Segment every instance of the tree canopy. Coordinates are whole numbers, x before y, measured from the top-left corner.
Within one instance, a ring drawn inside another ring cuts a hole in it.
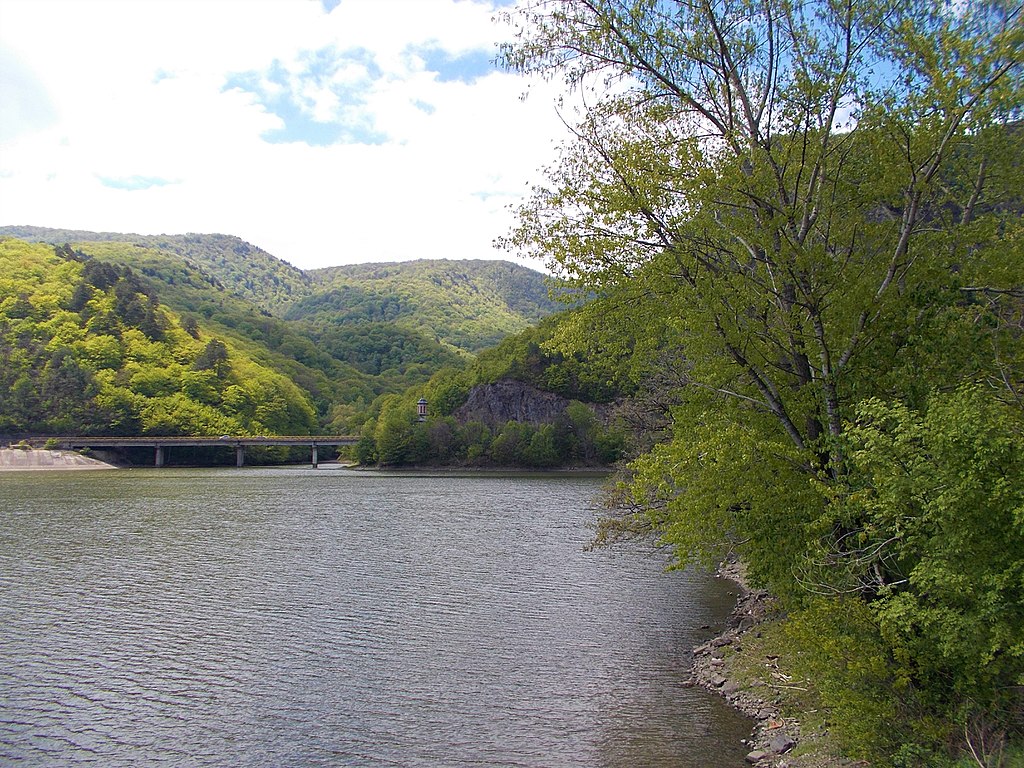
[[[964,590],[987,594],[984,584],[1015,583],[1016,599],[993,594],[993,605],[1013,604],[1005,636],[1024,636],[1020,605],[1024,560],[1019,516],[997,513],[991,496],[971,490],[929,502],[904,500],[905,516],[933,515],[926,539],[895,536],[894,522],[878,523],[878,498],[897,500],[893,474],[866,471],[880,461],[900,461],[868,427],[877,413],[893,414],[886,432],[902,452],[923,423],[934,424],[928,435],[961,434],[969,424],[951,420],[956,403],[972,403],[1007,451],[992,465],[924,447],[913,453],[969,475],[982,487],[1011,472],[1021,456],[1022,317],[1024,274],[1021,165],[1024,29],[1018,2],[715,0],[538,0],[508,14],[518,33],[502,52],[505,63],[517,71],[565,79],[581,105],[571,141],[519,212],[519,225],[503,242],[543,259],[560,278],[597,296],[606,318],[619,318],[640,347],[646,329],[660,350],[634,376],[667,381],[674,419],[672,437],[635,461],[630,489],[638,510],[684,563],[740,552],[754,577],[799,606],[812,595],[856,594],[891,647],[894,673],[961,718],[977,708],[1005,725],[1007,692],[1024,682],[1024,647],[1012,641],[985,640],[1000,669],[982,682],[950,637],[989,621],[990,613],[963,610]],[[979,516],[998,520],[985,533],[1008,554],[965,575],[966,584],[935,590],[941,538],[956,537]],[[572,353],[593,328],[560,335],[566,353]],[[939,675],[935,653],[923,653],[925,644],[950,649]],[[999,497],[999,509],[1021,503],[1014,494]],[[915,474],[898,484],[934,482]]]
[[[95,259],[79,251],[0,238],[0,397],[0,431],[10,434],[40,433],[47,434],[308,434],[316,430],[316,415],[304,392],[288,378],[252,360],[225,339],[210,335],[194,323],[187,329],[133,270]]]

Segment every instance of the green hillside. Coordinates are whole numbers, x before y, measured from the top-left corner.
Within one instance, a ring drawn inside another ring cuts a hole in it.
[[[167,256],[178,257],[188,267],[206,275],[212,285],[270,311],[275,311],[308,293],[310,280],[304,272],[237,237],[218,234],[148,235],[57,229],[27,226],[0,227],[0,235],[13,237],[31,242],[44,242],[54,245],[96,243],[126,243]]]
[[[290,320],[309,320],[321,327],[335,324],[390,323],[456,349],[472,352],[491,346],[508,334],[523,330],[561,307],[548,297],[548,283],[543,273],[509,262],[481,260],[421,260],[382,264],[362,264],[303,271],[236,237],[218,234],[144,235],[17,226],[0,227],[0,235],[58,246],[67,243],[84,250],[102,250],[106,257],[136,264],[148,274],[160,280],[176,279],[167,268],[191,273],[190,282],[245,301],[254,308]]]
[[[4,237],[0,245],[0,433],[177,434],[309,434],[317,429],[316,415],[307,394],[287,376],[255,360],[232,341],[184,318],[161,302],[151,284],[129,267],[118,266],[67,247],[58,249]]]
[[[234,237],[219,235],[148,236],[28,227],[2,227],[0,237],[9,236],[8,253],[19,250],[15,242],[34,241],[33,254],[56,253],[58,260],[103,263],[121,273],[129,271],[134,284],[144,295],[158,296],[162,309],[173,313],[182,327],[215,335],[257,364],[284,375],[300,388],[313,406],[321,429],[338,429],[381,394],[402,392],[423,383],[442,367],[462,368],[472,360],[475,352],[527,327],[558,306],[547,299],[544,275],[520,266],[501,262],[420,261],[303,272]],[[7,418],[7,430],[32,431],[26,419]],[[46,316],[32,315],[35,322],[47,322]]]
[[[522,331],[559,308],[548,296],[548,287],[535,271],[507,262],[483,261],[418,260],[413,262],[351,265],[315,270],[310,273],[315,286],[309,296],[294,303],[285,315],[291,319],[309,319],[319,324],[328,323],[392,322],[400,326],[421,332],[459,349],[474,351],[492,346],[508,334]]]

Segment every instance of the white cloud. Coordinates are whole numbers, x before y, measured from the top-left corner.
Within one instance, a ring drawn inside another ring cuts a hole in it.
[[[519,99],[527,83],[512,74],[492,71],[463,79],[429,70],[428,59],[437,51],[453,63],[479,68],[481,51],[491,57],[503,29],[490,21],[495,11],[489,3],[448,0],[344,0],[329,14],[316,0],[0,0],[0,82],[17,84],[0,92],[0,223],[146,233],[219,232],[237,235],[301,267],[424,257],[500,258],[490,243],[512,225],[508,209],[553,154],[553,140],[563,135],[550,92]]]

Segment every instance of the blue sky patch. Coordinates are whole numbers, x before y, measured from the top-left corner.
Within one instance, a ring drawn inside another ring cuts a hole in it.
[[[129,191],[137,191],[170,185],[176,183],[175,181],[158,177],[135,175],[124,177],[108,177],[102,176],[98,177],[101,183],[106,187],[118,190]]]
[[[454,55],[450,52],[436,47],[413,50],[424,59],[427,70],[438,74],[438,82],[450,82],[457,81],[471,84],[481,77],[496,71],[496,67],[492,62],[494,52],[483,50],[475,50],[459,55]]]
[[[283,127],[264,132],[263,138],[270,143],[303,143],[313,146],[327,146],[340,143],[379,144],[387,142],[387,135],[376,129],[372,115],[365,108],[365,93],[382,74],[371,53],[363,48],[340,52],[332,48],[304,52],[295,70],[290,70],[276,59],[267,70],[239,73],[228,77],[223,90],[237,89],[253,95],[261,106],[282,121]],[[315,96],[327,90],[337,99],[337,113],[328,120],[316,118]]]

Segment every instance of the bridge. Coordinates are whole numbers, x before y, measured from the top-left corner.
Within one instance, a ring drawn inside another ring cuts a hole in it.
[[[237,467],[245,466],[245,448],[253,446],[309,446],[311,450],[311,463],[315,469],[318,465],[318,448],[322,446],[354,446],[360,439],[356,436],[294,436],[256,437],[223,435],[221,436],[167,436],[121,437],[65,436],[36,438],[26,441],[34,446],[53,445],[66,450],[76,450],[84,448],[153,448],[155,452],[155,467],[164,467],[167,450],[173,447],[227,447],[235,449]]]

